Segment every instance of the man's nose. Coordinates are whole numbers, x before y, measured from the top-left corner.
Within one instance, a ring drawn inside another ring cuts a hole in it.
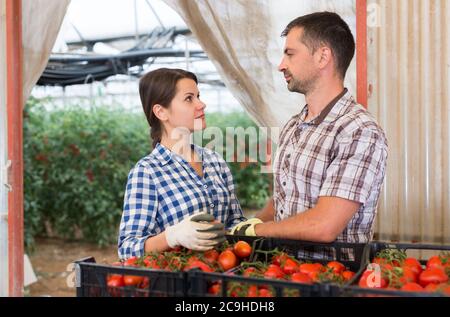
[[[284,63],[284,58],[283,58],[280,63],[278,67],[278,71],[283,72],[285,72],[283,71],[287,68],[286,67]]]

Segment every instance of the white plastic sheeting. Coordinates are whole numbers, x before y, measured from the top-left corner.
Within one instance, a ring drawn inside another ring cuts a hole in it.
[[[23,0],[23,18],[23,35],[24,57],[24,79],[23,100],[26,101],[33,87],[41,75],[46,66],[50,54],[68,6],[71,0]]]
[[[37,81],[45,67],[65,13],[70,0],[22,0],[23,64],[23,100],[26,101],[32,88]],[[0,0],[0,119],[0,233],[0,296],[6,296],[8,293],[8,241],[6,215],[7,217],[7,207],[8,193],[4,184],[7,182],[5,168],[7,157],[7,147],[6,90],[6,54],[5,50],[6,46],[6,27],[5,14],[6,0]]]

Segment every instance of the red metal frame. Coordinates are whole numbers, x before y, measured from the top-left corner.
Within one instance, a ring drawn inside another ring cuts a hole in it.
[[[24,274],[24,245],[23,216],[23,133],[22,129],[23,125],[22,117],[23,97],[22,73],[23,67],[22,32],[22,0],[6,0],[6,45],[7,79],[6,83],[7,93],[6,97],[8,122],[8,159],[11,163],[8,179],[12,189],[8,197],[8,255],[9,277],[9,296],[23,296]]]
[[[357,102],[362,105],[366,108],[368,107],[368,91],[367,68],[367,0],[356,0],[356,49],[357,85]]]

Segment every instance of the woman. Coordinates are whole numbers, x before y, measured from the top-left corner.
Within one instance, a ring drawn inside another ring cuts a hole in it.
[[[225,161],[216,153],[210,150],[191,144],[190,139],[191,133],[206,127],[204,110],[206,106],[199,98],[198,83],[195,74],[183,70],[162,68],[148,73],[141,78],[139,85],[140,97],[147,120],[151,128],[151,136],[153,140],[153,151],[147,156],[141,159],[129,173],[124,200],[124,206],[119,235],[119,257],[123,259],[133,256],[141,256],[149,252],[160,252],[179,245],[197,250],[207,250],[219,243],[224,233],[223,227],[229,228],[245,219],[235,193],[231,172]]]

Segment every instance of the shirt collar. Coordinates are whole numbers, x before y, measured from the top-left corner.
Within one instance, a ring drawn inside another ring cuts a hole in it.
[[[169,163],[173,158],[175,154],[163,145],[158,142],[152,152],[152,153],[155,157],[160,163],[163,166]],[[194,144],[191,144],[191,148],[195,150],[202,160],[203,160],[203,155],[204,153],[203,148]]]
[[[307,123],[317,126],[324,122],[332,122],[340,116],[343,109],[348,104],[347,100],[353,100],[351,94],[349,93],[347,88],[346,88],[328,104],[316,118]],[[307,104],[305,106],[300,114],[300,120],[302,123],[306,123],[305,121],[308,111]]]

